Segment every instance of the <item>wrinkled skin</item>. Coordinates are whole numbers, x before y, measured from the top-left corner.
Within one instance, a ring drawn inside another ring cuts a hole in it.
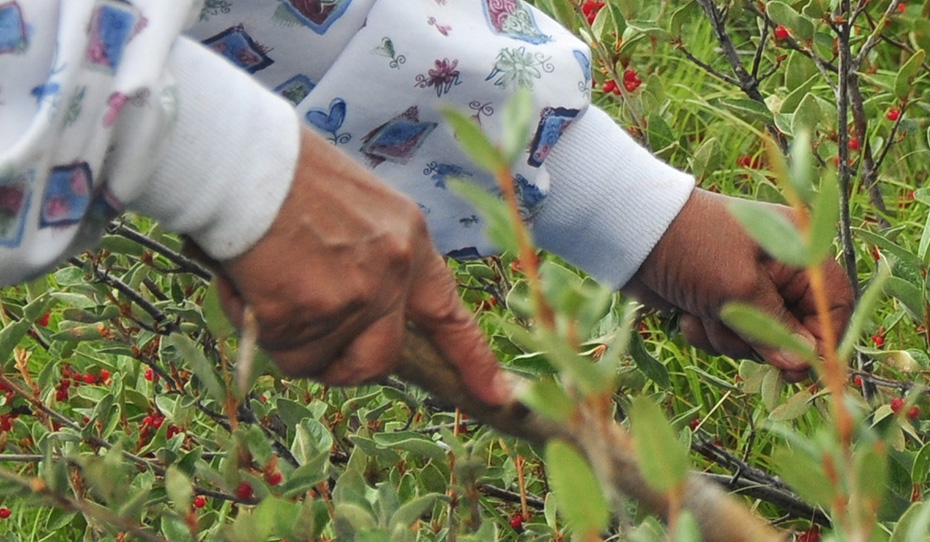
[[[480,329],[460,300],[454,278],[433,246],[420,210],[413,201],[396,192],[310,130],[304,128],[298,168],[292,188],[272,226],[261,240],[241,256],[221,263],[220,290],[222,306],[237,327],[242,327],[245,305],[251,306],[259,326],[259,342],[287,375],[313,378],[330,385],[351,385],[379,380],[392,372],[399,359],[408,319],[420,327],[444,356],[457,366],[465,384],[475,396],[491,404],[502,404],[510,394],[506,378]]]
[[[773,260],[750,238],[725,208],[732,198],[696,189],[685,206],[640,268],[623,290],[649,306],[663,310],[677,309],[682,311],[681,330],[688,341],[711,354],[721,354],[736,358],[752,358],[756,352],[769,363],[781,370],[788,381],[800,381],[807,377],[809,366],[795,355],[753,343],[725,325],[718,316],[725,302],[739,301],[751,304],[782,321],[787,327],[822,353],[824,332],[817,316],[814,299],[807,273]],[[834,336],[840,338],[851,316],[854,300],[851,288],[841,267],[829,258],[823,266]],[[791,217],[790,208],[757,202],[760,208],[775,208]]]

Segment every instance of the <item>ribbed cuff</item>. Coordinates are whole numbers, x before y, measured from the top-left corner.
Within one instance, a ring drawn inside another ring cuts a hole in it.
[[[694,178],[664,163],[638,144],[604,112],[592,106],[569,127],[549,155],[544,166],[550,172],[552,183],[549,196],[534,223],[534,236],[539,246],[555,253],[584,270],[606,285],[619,288],[634,274],[686,202],[694,186]]]
[[[160,220],[169,230],[190,235],[207,254],[220,261],[234,257],[249,249],[269,228],[287,194],[294,176],[299,152],[299,121],[290,104],[266,89],[237,67],[192,40],[180,38],[175,45],[167,65],[177,84],[178,116],[156,171],[142,196],[130,205],[134,209]]]

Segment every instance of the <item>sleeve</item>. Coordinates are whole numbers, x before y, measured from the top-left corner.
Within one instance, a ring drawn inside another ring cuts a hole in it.
[[[694,179],[667,166],[638,145],[601,110],[589,106],[591,90],[591,57],[587,46],[554,20],[521,0],[475,0],[452,2],[430,0],[381,0],[374,2],[363,23],[328,66],[312,79],[313,90],[294,101],[298,114],[332,142],[420,204],[439,250],[455,257],[479,256],[496,252],[478,212],[447,187],[449,179],[464,179],[498,192],[496,181],[466,156],[440,113],[447,106],[470,114],[492,138],[504,131],[504,107],[518,89],[531,90],[533,115],[530,143],[511,169],[522,213],[539,245],[558,254],[611,286],[620,286],[636,271],[687,199]],[[305,32],[286,43],[273,43],[278,58],[300,58],[299,48],[304,48],[315,32]],[[273,77],[258,72],[268,86],[287,89],[285,81],[300,79],[300,65]]]
[[[198,0],[101,0],[20,0],[0,3],[0,284],[12,284],[43,272],[67,254],[93,243],[109,217],[127,208],[150,214],[174,231],[191,234],[213,258],[227,258],[242,252],[266,231],[289,188],[298,155],[299,125],[290,105],[199,44],[178,36],[199,16],[201,4]]]
[[[654,156],[630,137],[607,113],[591,105],[582,117],[569,127],[549,154],[546,165],[551,177],[552,186],[548,200],[535,220],[534,234],[540,246],[557,254],[586,271],[606,285],[619,288],[634,274],[689,198],[695,183],[692,176],[677,170]]]

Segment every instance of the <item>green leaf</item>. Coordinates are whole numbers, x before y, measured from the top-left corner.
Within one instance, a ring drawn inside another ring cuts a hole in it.
[[[811,92],[816,83],[821,81],[819,73],[812,76],[800,85],[796,87],[788,87],[795,89],[788,94],[782,102],[781,106],[780,113],[794,113],[797,108],[804,98],[808,96]]]
[[[780,447],[773,455],[773,464],[778,472],[792,488],[804,499],[814,504],[827,508],[832,501],[833,491],[831,485],[824,482],[827,478],[819,457],[815,459],[803,450]]]
[[[457,110],[450,108],[443,108],[440,112],[451,126],[456,138],[463,149],[478,165],[495,174],[507,168],[507,161],[500,151],[486,136],[479,125],[469,116]]]
[[[676,528],[674,542],[702,542],[702,538],[699,526],[693,514],[688,510],[684,510],[679,514]]]
[[[772,122],[772,114],[766,105],[755,100],[738,99],[723,99],[719,100],[719,104],[731,112],[739,118],[749,123],[754,123],[763,124]]]
[[[821,120],[822,114],[817,98],[814,94],[810,94],[803,98],[794,113],[792,120],[792,133],[796,135],[803,131],[815,132],[817,127]]]
[[[926,542],[927,538],[927,533],[930,532],[930,501],[924,502],[913,503],[901,517],[896,526],[888,542]]]
[[[911,471],[911,476],[913,484],[921,485],[926,483],[930,469],[930,443],[928,443],[923,445],[917,454],[914,460]]]
[[[446,183],[449,188],[469,201],[481,214],[487,223],[486,233],[489,239],[503,252],[514,254],[518,253],[518,245],[514,227],[506,202],[491,194],[481,187],[473,183],[459,180],[451,180]]]
[[[894,90],[896,97],[900,100],[906,99],[910,94],[913,88],[913,78],[919,73],[925,57],[925,49],[919,49],[901,66],[896,75],[894,86]]]
[[[513,163],[526,148],[530,133],[532,117],[534,110],[533,98],[530,90],[526,88],[520,88],[507,103],[504,107],[503,112],[502,144],[504,156],[508,164]]]
[[[552,489],[558,501],[558,511],[579,538],[583,539],[596,537],[607,527],[610,515],[607,500],[595,474],[585,458],[571,445],[561,440],[555,439],[546,444],[545,457]]]
[[[380,445],[388,448],[404,450],[428,458],[432,459],[440,463],[446,461],[446,452],[435,442],[422,435],[410,432],[399,432],[397,433],[381,433],[374,435],[374,441]]]
[[[771,209],[762,207],[757,203],[746,200],[739,199],[731,202],[728,206],[729,211],[742,225],[753,239],[770,255],[780,261],[794,267],[805,267],[809,259],[809,254],[798,230],[785,216]]]
[[[185,515],[191,510],[191,506],[194,494],[191,481],[181,470],[174,466],[172,466],[167,469],[165,476],[165,488],[173,507],[178,514]]]
[[[9,360],[13,358],[12,354],[14,349],[26,334],[31,326],[31,322],[21,320],[8,325],[0,330],[0,360]]]
[[[644,397],[638,397],[633,399],[630,411],[631,426],[636,456],[646,481],[661,492],[673,491],[684,483],[688,475],[689,469],[687,450],[677,437],[671,425],[658,405]]]
[[[930,249],[930,214],[928,214],[927,219],[924,225],[920,239],[917,258],[922,262],[927,263],[927,259],[928,249]]]
[[[674,133],[662,115],[656,112],[648,115],[648,138],[650,146],[656,153],[671,146],[676,144],[677,140]]]
[[[853,313],[837,352],[839,359],[848,359],[858,341],[864,327],[870,320],[884,291],[884,286],[890,276],[890,271],[887,265],[881,264],[874,275],[871,283],[864,291]]]
[[[835,177],[831,175],[825,175],[821,182],[820,190],[814,202],[812,210],[809,245],[811,265],[818,265],[828,257],[836,237],[837,225],[839,218],[839,190],[838,183]]]
[[[631,331],[630,348],[630,353],[638,369],[644,373],[647,377],[658,385],[661,389],[669,389],[671,386],[671,382],[667,368],[657,359],[650,354],[646,349],[642,338],[637,331]]]
[[[30,302],[23,308],[23,320],[30,322],[34,322],[44,315],[56,301],[49,293],[44,293]]]
[[[710,137],[703,142],[693,153],[691,161],[691,169],[695,176],[702,178],[716,171],[720,166],[722,154],[720,148],[721,145],[717,137]]]
[[[780,422],[791,421],[803,415],[810,409],[812,405],[811,401],[812,395],[809,391],[805,389],[789,398],[788,400],[771,411],[768,417],[769,421]]]
[[[747,337],[756,342],[797,354],[810,361],[817,360],[813,347],[799,336],[788,329],[782,322],[775,319],[768,314],[751,305],[742,303],[732,302],[725,305],[721,311],[721,319],[731,328],[743,337]]]
[[[563,423],[568,422],[575,409],[575,404],[558,383],[550,379],[541,379],[533,382],[523,390],[520,396],[520,400],[533,410],[550,419]]]
[[[915,285],[903,279],[892,276],[887,279],[884,292],[900,300],[917,321],[923,321],[925,308],[925,298],[923,288]]]
[[[303,465],[310,465],[321,472],[325,469],[333,442],[332,434],[322,423],[314,419],[304,418],[296,427],[296,435],[291,450],[297,460]]]
[[[811,144],[810,131],[804,128],[794,132],[795,138],[791,146],[790,153],[791,161],[788,173],[788,180],[795,191],[806,204],[810,204],[814,198],[814,176],[813,157]],[[779,158],[777,163],[780,167],[784,162]],[[833,206],[839,205],[837,200]]]
[[[163,345],[174,346],[181,358],[187,362],[194,373],[203,384],[211,398],[221,403],[226,400],[226,388],[217,368],[207,360],[201,349],[188,337],[179,333],[174,333],[164,340]]]
[[[867,230],[857,228],[852,230],[855,236],[892,254],[899,263],[907,266],[913,269],[912,273],[916,275],[920,274],[918,270],[923,269],[923,264],[920,258],[908,250],[904,248],[885,237]]]
[[[771,1],[766,6],[766,12],[773,21],[788,28],[795,36],[804,40],[810,40],[814,34],[814,25],[807,18],[796,11],[788,5],[779,1]]]
[[[425,495],[403,505],[391,516],[389,526],[389,531],[393,532],[400,528],[407,528],[414,524],[425,512],[432,508],[436,501],[443,496],[433,493]]]
[[[210,282],[204,296],[202,308],[203,312],[203,317],[211,333],[221,340],[236,335],[236,329],[226,316],[221,307],[219,299],[219,293],[216,279]]]

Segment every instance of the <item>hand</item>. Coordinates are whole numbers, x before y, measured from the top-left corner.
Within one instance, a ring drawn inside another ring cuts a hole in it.
[[[823,354],[823,330],[818,319],[813,296],[806,272],[775,261],[754,242],[727,210],[726,205],[731,198],[696,189],[680,213],[640,268],[623,290],[644,303],[661,310],[680,309],[683,313],[680,323],[685,338],[694,345],[714,355],[722,354],[735,358],[747,358],[758,352],[770,364],[781,369],[787,381],[800,381],[807,377],[809,365],[795,355],[755,343],[726,326],[719,317],[722,306],[731,300],[749,303],[775,317]],[[849,320],[854,302],[852,290],[843,271],[835,261],[828,259],[823,265],[834,335],[839,339]],[[760,208],[776,208],[790,215],[790,208],[758,202]]]
[[[464,383],[478,398],[497,406],[510,396],[505,377],[479,328],[459,299],[455,281],[430,239],[421,212],[414,202],[396,192],[310,130],[304,129],[297,173],[290,192],[272,226],[262,239],[242,256],[221,263],[220,293],[224,311],[241,329],[244,307],[251,306],[259,325],[259,343],[288,375],[313,378],[331,385],[351,385],[378,380],[391,373],[399,360],[408,318],[424,330],[441,353],[459,369]]]

